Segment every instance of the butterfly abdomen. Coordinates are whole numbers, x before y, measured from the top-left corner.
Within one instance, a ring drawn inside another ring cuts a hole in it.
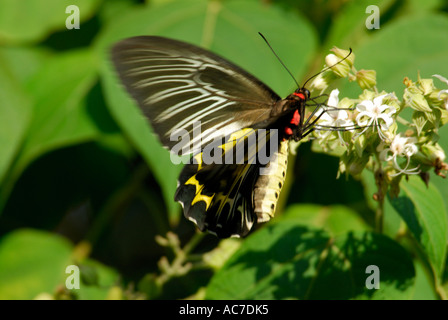
[[[279,196],[285,180],[287,167],[287,161],[289,146],[289,141],[284,140],[280,142],[278,151],[272,155],[271,160],[267,166],[261,169],[262,171],[255,184],[253,192],[254,210],[257,217],[257,223],[265,222],[271,219],[274,215]]]

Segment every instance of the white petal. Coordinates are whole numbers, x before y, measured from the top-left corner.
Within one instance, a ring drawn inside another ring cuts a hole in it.
[[[407,157],[411,157],[413,155],[417,153],[418,149],[416,145],[408,143],[405,147],[403,152]]]
[[[387,149],[382,150],[379,155],[379,158],[384,161],[389,161],[394,157],[392,156],[388,156],[388,154],[390,150],[390,148],[385,148]]]
[[[369,125],[373,122],[374,118],[372,116],[371,112],[367,112],[365,111],[358,114],[355,120],[358,125],[360,126],[364,126]]]
[[[325,62],[327,66],[332,66],[338,63],[339,62],[339,58],[336,55],[332,54],[328,54],[325,58]]]
[[[333,107],[337,107],[337,106],[339,102],[338,94],[339,96],[339,91],[338,89],[334,89],[330,94],[330,95],[328,99],[327,105]]]
[[[363,100],[363,101],[359,103],[356,107],[356,111],[357,110],[360,112],[366,111],[370,111],[373,110],[374,106],[373,102],[369,100]]]
[[[386,98],[387,94],[383,94],[383,95],[377,97],[373,99],[373,104],[377,106],[380,106],[381,105],[384,98],[385,96]]]
[[[441,90],[438,95],[438,96],[439,101],[441,99],[441,95],[444,94],[448,94],[448,89],[444,89],[446,90]]]
[[[435,77],[439,79],[440,81],[445,82],[448,86],[448,79],[440,75],[436,74],[434,74],[433,77]]]
[[[386,130],[393,124],[393,120],[389,115],[385,114],[381,114],[377,116],[377,119],[382,119],[384,122],[379,123],[380,127],[381,125],[382,130]]]

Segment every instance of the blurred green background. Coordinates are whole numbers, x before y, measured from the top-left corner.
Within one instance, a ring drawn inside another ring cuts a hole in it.
[[[375,207],[372,195],[375,191],[373,177],[367,174],[360,180],[336,178],[338,159],[311,151],[311,144],[303,144],[290,162],[288,177],[274,221],[262,227],[246,239],[221,241],[210,235],[198,235],[193,224],[184,219],[179,205],[173,201],[177,177],[181,169],[170,162],[169,153],[161,147],[145,120],[118,82],[109,59],[109,47],[118,40],[135,35],[159,35],[194,43],[222,55],[255,75],[283,97],[295,89],[294,83],[258,34],[262,32],[300,83],[320,70],[325,56],[333,46],[354,49],[357,69],[376,69],[378,89],[401,94],[405,75],[416,80],[418,72],[426,79],[437,73],[448,78],[448,5],[445,1],[393,0],[376,1],[288,0],[151,0],[146,1],[118,0],[0,0],[0,299],[68,298],[79,299],[177,299],[189,297],[200,299],[286,299],[318,298],[341,299],[444,299],[448,189],[445,179],[430,175],[440,221],[430,219],[422,234],[435,234],[434,225],[442,229],[438,240],[415,237],[415,233],[407,231],[396,207],[387,200],[384,235],[372,233]],[[376,263],[382,266],[381,290],[365,290],[365,265]],[[77,264],[81,272],[80,289],[66,289],[66,266]],[[365,9],[375,3],[381,12],[380,29],[367,29],[365,23],[370,14]],[[80,16],[80,29],[67,29],[66,20],[73,22],[66,10],[69,5],[77,5]],[[341,96],[355,97],[362,92],[352,83],[340,82]],[[442,127],[440,144],[448,151],[448,131]],[[179,238],[168,237],[169,246],[155,236],[165,236],[169,230]],[[180,251],[188,254],[186,259],[181,258]]]

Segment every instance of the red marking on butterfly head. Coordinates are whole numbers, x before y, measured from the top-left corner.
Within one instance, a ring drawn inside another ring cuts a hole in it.
[[[293,95],[298,97],[302,100],[306,100],[305,96],[304,94],[299,92],[300,93],[294,92]]]

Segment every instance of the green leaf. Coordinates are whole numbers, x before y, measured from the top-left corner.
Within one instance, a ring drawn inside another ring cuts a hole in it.
[[[31,115],[32,107],[29,99],[24,91],[19,85],[17,79],[12,75],[8,65],[3,63],[4,60],[0,58],[0,87],[2,88],[0,91],[0,182],[1,184],[10,167],[23,140]]]
[[[345,233],[333,238],[322,230],[310,229],[287,220],[271,224],[250,236],[242,244],[240,248],[215,275],[207,287],[206,298],[211,299],[374,299],[407,299],[412,295],[415,273],[411,259],[403,248],[387,237],[368,232]],[[366,281],[370,274],[366,273],[366,268],[371,265],[379,266],[380,290],[366,289]]]
[[[76,2],[68,0],[45,0],[45,4],[40,0],[29,0],[25,1],[7,0],[0,0],[0,43],[17,43],[35,41],[39,41],[55,29],[60,30],[66,27],[66,19],[70,17],[70,13],[66,13],[66,8],[71,5],[76,5],[79,9],[79,14],[81,22],[86,20],[92,16],[101,0],[77,0]]]
[[[331,248],[331,252],[322,265],[314,284],[312,299],[320,299],[335,296],[333,289],[343,297],[359,299],[368,299],[395,300],[410,299],[414,293],[415,277],[415,269],[410,256],[398,243],[383,235],[369,232],[350,232],[335,238]],[[378,267],[378,277],[380,281],[378,289],[366,289],[366,284],[372,281],[368,278],[373,274],[366,268],[370,266]],[[321,292],[326,289],[330,291],[326,293]],[[338,279],[339,275],[343,278]]]
[[[110,290],[114,285],[118,285],[120,276],[117,271],[98,262],[94,260],[89,259],[84,261],[79,265],[82,282],[79,289],[74,292],[77,298],[83,300],[103,300],[107,298]],[[90,277],[94,279],[91,283],[87,283],[89,279],[86,279],[86,275],[90,275],[94,275]]]
[[[351,47],[366,39],[370,31],[370,30],[366,28],[366,19],[373,14],[370,12],[366,13],[367,7],[373,4],[371,0],[357,0],[355,1],[348,1],[337,14],[332,26],[329,30],[329,34],[326,43],[326,47],[329,49],[335,46],[346,48]],[[385,14],[394,2],[393,0],[387,0],[374,4],[379,7],[379,9],[381,16]]]
[[[181,165],[173,165],[170,159],[170,154],[162,146],[150,128],[147,121],[140,114],[124,91],[122,87],[119,87],[110,70],[111,69],[103,70],[102,79],[104,86],[104,90],[106,101],[113,117],[122,129],[124,133],[133,143],[136,149],[142,154],[155,176],[163,192],[165,202],[167,206],[170,217],[175,220],[178,218],[178,213],[179,205],[174,202],[174,195],[176,188],[176,181],[182,167]]]
[[[252,73],[271,87],[282,96],[286,96],[296,87],[293,81],[282,67],[258,33],[263,33],[276,51],[294,75],[298,76],[298,81],[303,77],[316,47],[316,36],[312,28],[304,18],[282,10],[273,5],[263,5],[256,1],[221,1],[192,0],[187,1],[174,1],[166,4],[153,7],[139,7],[117,18],[109,25],[105,29],[98,42],[98,48],[107,58],[110,47],[114,42],[124,38],[139,35],[158,35],[186,41],[206,48],[221,55]]]
[[[325,207],[314,205],[293,204],[295,205],[288,206],[282,216],[282,220],[290,219],[297,223],[306,224],[306,225],[324,229],[332,235],[336,235],[355,230],[370,230],[366,223],[362,220],[358,214],[347,207],[337,205]]]
[[[72,248],[70,244],[64,239],[59,236],[45,232],[23,229],[9,234],[3,237],[0,242],[0,299],[32,299],[42,293],[52,294],[61,285],[65,283],[66,276],[65,271],[67,266],[72,264],[71,259]]]
[[[421,260],[415,259],[416,278],[415,289],[412,299],[415,300],[438,300],[439,298],[434,289],[434,283],[432,275],[427,270]]]
[[[40,67],[50,59],[54,57],[54,53],[51,53],[49,49],[41,47],[29,47],[25,46],[15,47],[9,46],[9,47],[0,47],[0,56],[4,63],[10,70],[19,83],[25,84],[33,77],[35,73],[39,71]]]
[[[265,6],[253,1],[227,1],[223,2],[199,0],[200,1],[177,1],[146,8],[140,7],[114,19],[114,23],[109,24],[97,42],[97,48],[103,58],[102,78],[106,100],[114,118],[145,159],[162,189],[171,218],[178,217],[178,205],[172,200],[176,189],[176,181],[181,168],[172,164],[168,152],[161,147],[157,138],[152,134],[146,121],[119,83],[110,61],[109,52],[111,46],[120,39],[138,35],[161,35],[201,45],[229,59],[263,80],[281,95],[286,95],[296,87],[257,32],[262,32],[295,75],[302,77],[315,48],[315,35],[305,20],[270,5]]]
[[[448,74],[448,65],[445,58],[448,54],[448,43],[446,30],[448,30],[448,19],[445,15],[426,14],[424,15],[408,15],[392,21],[385,25],[381,25],[381,29],[372,32],[372,36],[358,46],[353,48],[356,55],[355,65],[359,69],[374,69],[377,73],[378,90],[385,90],[389,92],[396,92],[400,100],[399,92],[403,91],[404,87],[402,83],[405,76],[416,79],[419,71],[423,79],[435,74]],[[344,85],[344,93],[349,96],[357,95],[361,90],[354,85]]]
[[[436,279],[440,279],[444,268],[446,253],[446,247],[448,236],[448,231],[447,214],[443,200],[437,188],[430,182],[427,188],[425,184],[419,177],[411,176],[408,181],[402,181],[400,185],[401,191],[398,197],[390,200],[392,204],[406,223],[410,231],[422,248],[433,270]]]
[[[29,82],[28,91],[34,99],[33,114],[24,143],[8,178],[8,185],[1,189],[0,196],[0,202],[4,201],[11,190],[12,186],[23,171],[34,159],[51,150],[92,139],[99,134],[99,130],[91,116],[91,112],[87,109],[86,95],[95,83],[97,67],[95,58],[88,49],[83,51],[75,51],[57,56],[42,67]]]

